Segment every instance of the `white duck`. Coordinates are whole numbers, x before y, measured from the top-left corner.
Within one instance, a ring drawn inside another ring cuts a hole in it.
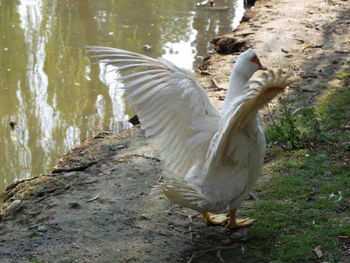
[[[258,111],[263,106],[290,84],[288,77],[282,77],[282,71],[264,73],[259,81],[249,83],[249,79],[256,71],[265,69],[252,49],[247,50],[239,56],[234,66],[230,79],[228,93],[224,102],[223,109],[219,113],[212,105],[205,90],[190,71],[178,67],[163,58],[154,59],[143,55],[119,49],[95,46],[87,46],[88,51],[94,52],[100,61],[117,67],[117,71],[129,74],[119,80],[125,83],[125,88],[141,122],[141,128],[145,130],[146,135],[153,139],[159,152],[164,168],[168,174],[161,186],[166,196],[180,205],[201,212],[206,223],[221,224],[228,221],[227,226],[232,228],[246,226],[252,223],[253,219],[238,220],[235,215],[237,208],[245,197],[252,189],[261,173],[265,151],[265,140]],[[224,214],[215,215],[211,212],[219,212],[227,208],[231,211],[229,218]]]

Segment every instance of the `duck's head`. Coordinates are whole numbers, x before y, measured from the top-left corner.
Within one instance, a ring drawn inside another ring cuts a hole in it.
[[[234,70],[238,72],[241,76],[248,80],[249,80],[254,73],[258,70],[267,70],[267,68],[261,64],[260,60],[256,54],[253,49],[248,49],[239,56],[234,66]]]

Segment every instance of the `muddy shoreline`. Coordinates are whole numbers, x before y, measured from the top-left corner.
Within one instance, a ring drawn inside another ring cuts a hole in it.
[[[0,215],[0,262],[184,262],[219,262],[223,259],[227,262],[260,262],[250,256],[248,235],[249,229],[227,230],[221,227],[208,227],[203,224],[201,216],[194,211],[182,208],[167,200],[155,187],[162,174],[161,164],[153,147],[148,143],[138,126],[117,135],[103,134],[88,139],[63,156],[51,174],[40,175],[13,185],[6,192]],[[299,81],[288,90],[288,100],[296,108],[313,103],[323,91],[322,84],[333,82],[333,74],[350,62],[350,3],[346,1],[293,1],[292,7],[289,1],[258,1],[245,20],[235,32],[222,36],[228,39],[233,38],[255,49],[261,60],[267,67],[275,69],[280,67],[287,72],[292,72]],[[213,54],[205,61],[206,67],[196,72],[202,84],[207,90],[215,106],[220,109],[226,92],[228,79],[234,62],[238,54],[228,55]],[[240,213],[252,207],[254,198],[243,203]],[[304,91],[302,100],[296,93],[300,90]]]

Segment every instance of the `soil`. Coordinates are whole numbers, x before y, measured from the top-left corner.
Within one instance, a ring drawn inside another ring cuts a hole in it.
[[[259,262],[245,254],[249,229],[228,230],[223,227],[206,226],[197,212],[177,206],[156,189],[162,174],[161,163],[154,148],[148,143],[141,130],[137,126],[118,135],[102,134],[88,139],[65,155],[50,174],[38,176],[9,186],[0,213],[0,263],[20,262],[159,262]],[[322,91],[321,85],[332,83],[334,73],[349,62],[350,46],[350,1],[286,0],[272,0],[270,1],[258,1],[237,30],[223,37],[232,38],[254,48],[264,65],[274,69],[280,67],[287,72],[291,72],[300,80],[289,89],[291,103],[296,107],[306,103],[312,103]],[[225,55],[213,54],[205,61],[205,65],[197,73],[202,84],[207,90],[213,102],[219,110],[222,106],[230,73],[237,55]],[[301,89],[306,99],[301,102],[293,94]],[[248,200],[241,206],[246,209],[250,207],[253,201]]]

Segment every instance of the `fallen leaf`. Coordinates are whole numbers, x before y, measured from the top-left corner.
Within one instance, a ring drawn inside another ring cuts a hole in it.
[[[348,124],[343,123],[345,124],[340,124],[340,128],[341,127],[345,129],[350,129],[350,125]]]
[[[338,195],[339,195],[337,199],[337,200],[334,201],[337,202],[338,202],[342,200],[343,196],[342,197],[342,192],[340,191],[338,191]],[[333,198],[335,198],[338,196],[334,193],[331,193],[329,197],[329,200]]]
[[[307,44],[302,48],[302,52],[308,48],[309,48],[309,45]]]
[[[342,198],[342,194],[341,191],[338,191],[339,196],[337,200],[335,201],[337,202],[341,201],[343,197]]]
[[[350,163],[350,155],[344,157],[344,161]]]
[[[316,248],[315,247],[313,251],[314,251],[318,258],[322,258],[323,254],[321,250],[321,246],[320,245],[318,246]]]
[[[343,162],[341,163],[336,163],[332,164],[333,169],[334,168],[339,168],[346,167],[349,165]]]

